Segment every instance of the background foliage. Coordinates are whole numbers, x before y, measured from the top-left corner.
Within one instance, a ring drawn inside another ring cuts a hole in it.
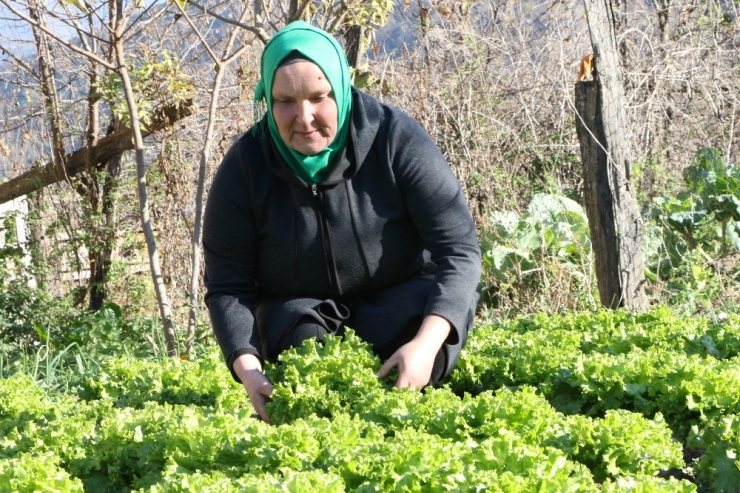
[[[328,2],[276,4],[265,10],[234,3],[203,12],[201,4],[121,4],[132,13],[125,48],[144,125],[151,110],[165,103],[193,97],[195,115],[146,140],[150,210],[159,245],[163,279],[172,300],[173,314],[181,340],[191,301],[192,244],[196,228],[197,184],[204,131],[210,118],[207,111],[215,80],[212,54],[225,47],[231,31],[242,29],[237,61],[224,67],[212,140],[207,143],[205,184],[235,137],[252,125],[252,94],[264,35],[283,24],[287,15],[301,15],[334,32],[344,43],[353,25],[363,28],[360,74],[365,90],[411,114],[421,122],[443,151],[464,187],[487,256],[482,288],[486,309],[507,314],[595,307],[594,282],[584,231],[571,204],[551,213],[540,232],[531,209],[540,194],[581,202],[582,184],[572,93],[580,58],[591,50],[583,6],[575,1],[547,5],[518,0],[471,2],[446,0],[438,2],[335,4]],[[623,2],[615,7],[630,121],[628,131],[636,158],[632,178],[646,216],[645,251],[649,257],[650,295],[656,303],[690,304],[689,310],[724,310],[739,297],[733,282],[738,244],[736,167],[739,132],[734,127],[740,113],[736,47],[740,35],[736,4],[724,2],[710,9],[682,0],[668,3]],[[67,297],[72,305],[85,306],[97,284],[106,288],[107,301],[119,304],[125,314],[154,314],[157,310],[140,223],[132,158],[126,154],[117,168],[94,169],[30,197],[29,242],[24,246],[34,258],[32,277],[54,297]],[[54,128],[44,112],[44,91],[33,57],[40,43],[20,30],[23,21],[10,21],[0,43],[6,50],[0,68],[5,84],[0,101],[5,117],[0,173],[13,177],[33,163],[47,163],[53,150],[49,143]],[[55,39],[41,36],[54,54],[54,78],[63,110],[61,130],[66,151],[84,146],[90,130],[92,101],[98,105],[98,133],[127,122],[119,79]],[[84,23],[79,11],[64,4],[41,11],[50,27],[82,43],[105,38],[105,28],[96,22]],[[5,0],[7,7],[26,12],[30,2]],[[91,268],[109,264],[103,279],[90,278]],[[104,58],[105,43],[88,47]],[[703,299],[687,299],[702,293],[704,285],[710,287]],[[513,231],[505,231],[513,222],[514,215],[521,220]],[[103,19],[104,5],[90,5]],[[720,303],[715,292],[728,293]],[[199,309],[200,324],[207,323]]]

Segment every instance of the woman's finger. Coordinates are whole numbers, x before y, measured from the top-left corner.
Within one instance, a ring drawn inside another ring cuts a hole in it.
[[[383,364],[377,374],[377,378],[383,378],[388,375],[388,374],[393,368],[397,366],[397,359],[394,354]]]
[[[271,383],[263,375],[264,381],[259,384],[248,391],[248,394],[253,407],[262,420],[271,425],[272,423],[266,411],[266,404],[268,401],[273,389]]]
[[[262,420],[267,423],[272,424],[270,419],[266,412],[266,400],[262,394],[258,394],[254,396],[255,397],[250,396],[250,400],[252,403],[253,407]]]

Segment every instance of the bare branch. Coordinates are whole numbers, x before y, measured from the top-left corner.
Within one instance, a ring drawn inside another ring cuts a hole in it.
[[[220,67],[221,61],[212,50],[209,44],[201,34],[186,11],[182,8],[179,2],[175,1],[175,4],[182,15],[185,19],[188,24],[195,33],[198,38],[203,46],[216,64]]]
[[[242,53],[247,47],[246,45],[242,46],[235,54],[229,56],[229,52],[231,51],[238,35],[239,31],[235,29],[230,32],[229,38],[224,49],[222,57],[222,61],[226,64],[230,63]],[[246,18],[249,11],[246,6],[238,22],[243,23]]]
[[[263,28],[247,25],[242,22],[233,20],[211,11],[204,6],[194,1],[190,1],[189,4],[209,15],[224,22],[244,29],[254,34],[265,44],[269,41],[270,37]],[[0,0],[3,2],[6,0]]]
[[[167,10],[168,6],[164,5],[160,10],[145,20],[142,20],[146,12],[154,8],[158,4],[155,2],[148,7],[134,19],[133,19],[128,27],[123,31],[122,36],[131,38],[135,38],[142,35],[143,31],[152,23],[161,17]],[[134,27],[138,28],[133,34],[129,34],[129,31]]]
[[[84,49],[78,47],[61,37],[51,30],[39,24],[26,15],[18,11],[9,4],[7,0],[0,0],[1,3],[11,12],[19,18],[26,22],[30,25],[36,27],[59,43],[77,53],[93,60],[105,67],[111,70],[115,70],[119,69],[115,65]]]
[[[78,21],[72,14],[66,2],[60,2],[63,8],[70,19],[71,23],[78,35],[83,48],[94,54],[94,50],[92,50],[88,42],[86,34],[82,29]],[[91,33],[87,33],[88,35]]]
[[[38,81],[40,79],[38,75],[35,70],[21,59],[12,53],[13,52],[4,46],[5,45],[0,44],[0,53],[5,55],[12,59],[15,64],[21,68]]]
[[[313,0],[304,0],[302,4],[298,8],[295,14],[291,20],[301,20],[308,21],[310,16],[309,11],[310,7],[313,3]]]

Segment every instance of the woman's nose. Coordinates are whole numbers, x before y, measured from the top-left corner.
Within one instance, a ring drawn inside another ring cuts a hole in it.
[[[310,123],[313,119],[313,106],[310,101],[301,101],[296,106],[296,120],[301,123]]]

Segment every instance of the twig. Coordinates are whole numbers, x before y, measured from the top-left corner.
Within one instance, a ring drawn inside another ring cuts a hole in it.
[[[189,4],[209,15],[224,22],[244,29],[256,35],[263,43],[267,43],[269,41],[270,37],[263,28],[254,27],[232,19],[223,16],[209,10],[204,6],[194,1],[190,1]],[[5,2],[5,0],[0,0],[0,1]]]
[[[0,2],[12,13],[24,21],[40,30],[64,46],[75,52],[91,59],[97,62],[103,66],[111,70],[115,71],[119,70],[117,66],[84,49],[78,47],[61,37],[52,31],[14,8],[5,0],[0,0]]]

